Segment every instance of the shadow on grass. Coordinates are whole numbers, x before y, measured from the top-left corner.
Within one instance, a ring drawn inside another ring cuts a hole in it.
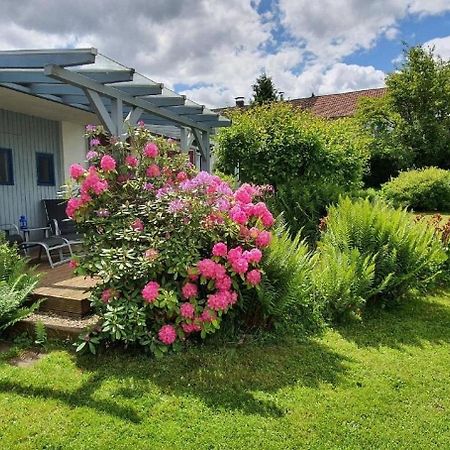
[[[436,292],[434,296],[424,297],[419,295],[408,298],[397,304],[384,309],[376,307],[368,309],[362,322],[342,325],[335,329],[346,339],[354,342],[360,347],[379,347],[383,346],[393,348],[400,349],[404,346],[416,346],[421,347],[425,343],[432,343],[437,344],[450,342],[450,296],[448,290]]]
[[[115,379],[131,378],[135,381],[132,389],[119,389],[116,394],[130,399],[146,395],[149,382],[156,385],[161,394],[172,396],[197,398],[211,408],[217,410],[239,410],[246,413],[270,417],[279,417],[287,413],[267,395],[285,387],[297,384],[316,388],[322,383],[338,384],[345,370],[345,358],[318,343],[312,341],[303,344],[291,342],[284,345],[270,346],[249,345],[240,347],[225,347],[220,349],[208,347],[193,348],[183,353],[166,357],[160,360],[150,359],[142,355],[130,355],[126,356],[110,353],[103,356],[100,364],[93,362],[92,358],[84,357],[79,359],[79,365],[85,370],[91,370],[94,365],[97,375]]]
[[[18,394],[23,396],[35,398],[36,397],[60,401],[72,408],[79,407],[86,407],[94,409],[100,412],[115,416],[121,419],[137,423],[141,421],[139,417],[133,408],[125,407],[117,402],[106,400],[93,399],[93,395],[101,385],[103,380],[97,373],[77,389],[69,392],[47,387],[23,385],[18,383],[5,380],[0,380],[0,392],[5,392]]]
[[[236,348],[223,348],[219,350],[206,349],[168,358],[161,367],[155,361],[152,381],[157,384],[165,394],[186,395],[197,397],[211,408],[239,410],[246,413],[270,417],[281,417],[287,412],[273,401],[273,393],[288,386],[296,385],[317,388],[324,383],[337,385],[345,372],[347,358],[314,341],[310,341],[303,344],[291,342],[285,345],[269,346],[257,346],[253,345]]]
[[[215,347],[209,346],[193,347],[183,352],[156,359],[137,351],[109,350],[98,356],[84,355],[75,357],[76,364],[84,372],[93,375],[75,390],[69,391],[20,383],[9,380],[0,380],[0,391],[31,397],[38,397],[60,401],[72,408],[85,407],[135,423],[140,423],[151,411],[143,412],[140,400],[144,398],[148,408],[156,407],[165,396],[174,396],[186,399],[196,398],[211,408],[217,410],[238,410],[248,414],[275,417],[283,416],[287,411],[278,405],[271,394],[285,387],[295,385],[317,388],[324,383],[338,385],[345,373],[348,359],[316,341],[302,343],[291,341],[273,345],[262,345],[250,344],[237,347]],[[98,399],[103,383],[117,387],[109,399]]]

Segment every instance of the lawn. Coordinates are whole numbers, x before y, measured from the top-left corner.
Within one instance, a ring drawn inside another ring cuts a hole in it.
[[[450,290],[423,299],[415,298],[393,309],[373,312],[365,321],[327,331],[323,336],[305,343],[291,342],[233,345],[220,349],[210,346],[195,348],[156,361],[141,354],[125,355],[111,351],[98,357],[74,355],[71,349],[55,348],[33,366],[24,368],[10,366],[5,355],[0,363],[0,429],[1,449],[201,449],[396,448],[448,448],[450,441]]]

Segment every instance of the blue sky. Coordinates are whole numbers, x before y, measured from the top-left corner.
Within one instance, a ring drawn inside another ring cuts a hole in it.
[[[272,77],[278,89],[284,91],[286,99],[308,96],[313,92],[317,95],[383,86],[386,73],[392,70],[402,53],[402,40],[412,44],[436,45],[437,54],[450,59],[450,0],[134,0],[128,3],[121,0],[90,0],[88,9],[84,3],[68,0],[2,0],[0,19],[0,49],[91,47],[184,94],[193,100],[211,107],[232,105],[236,96],[251,97],[253,82],[263,71]]]
[[[346,57],[343,61],[348,64],[371,65],[378,69],[388,72],[393,70],[394,66],[392,62],[396,60],[402,53],[402,41],[406,42],[410,45],[420,45],[433,39],[438,38],[446,38],[450,33],[450,11],[439,15],[424,17],[410,16],[398,22],[398,35],[393,39],[382,38],[378,40],[373,48],[358,51],[353,54]]]

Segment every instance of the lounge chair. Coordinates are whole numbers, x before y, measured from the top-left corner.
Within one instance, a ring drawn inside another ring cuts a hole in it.
[[[82,244],[83,240],[81,235],[76,231],[75,224],[67,215],[65,211],[67,203],[67,201],[60,199],[46,199],[42,200],[46,213],[48,223],[54,235],[63,239],[73,246],[73,245]]]
[[[20,249],[26,254],[28,249],[35,247],[39,247],[39,253],[38,258],[41,259],[42,251],[45,251],[50,267],[53,268],[58,265],[68,262],[73,255],[70,243],[58,236],[45,237],[39,240],[25,240],[20,233],[19,228],[13,224],[8,224],[4,225],[0,225],[0,227],[5,233],[7,242],[13,244],[17,244]],[[52,257],[51,252],[55,251],[57,249],[59,256],[59,260],[55,262]],[[68,250],[69,257],[64,256],[64,250]]]

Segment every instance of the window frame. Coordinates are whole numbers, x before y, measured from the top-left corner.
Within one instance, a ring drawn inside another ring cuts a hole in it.
[[[37,185],[40,186],[45,186],[49,187],[54,186],[56,185],[55,168],[55,164],[54,155],[51,153],[40,152],[36,152],[36,163]],[[44,182],[40,181],[39,167],[40,165],[39,163],[41,158],[42,158],[50,162],[51,166],[51,170],[50,175],[51,175],[50,180],[49,182]]]
[[[0,185],[2,185],[9,186],[14,185],[14,179],[13,160],[13,156],[12,149],[10,148],[6,148],[0,147],[0,153],[2,153],[6,155],[7,165],[7,172],[9,180],[10,181],[4,182],[3,183],[0,179]]]

